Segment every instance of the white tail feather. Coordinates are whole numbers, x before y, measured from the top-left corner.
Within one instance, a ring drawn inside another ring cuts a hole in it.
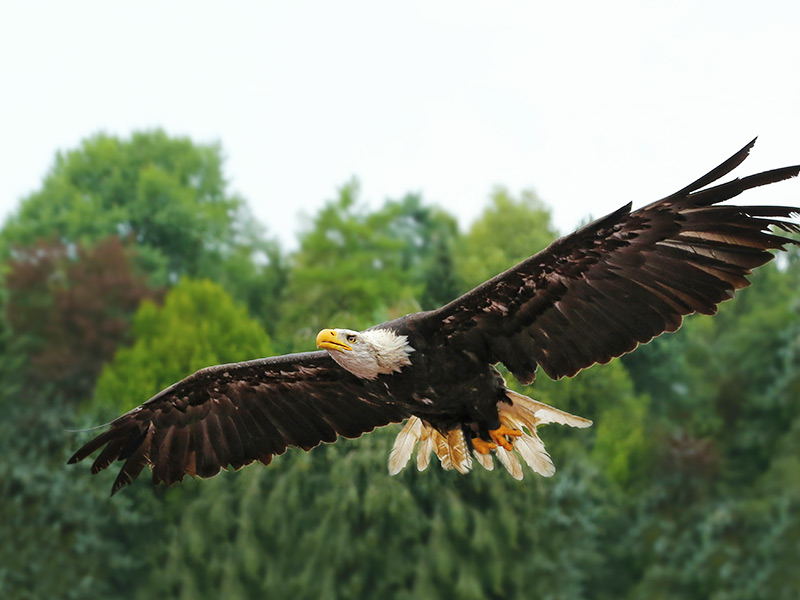
[[[523,472],[519,457],[535,472],[545,477],[551,477],[555,472],[555,467],[551,458],[537,432],[538,424],[554,423],[581,428],[590,426],[592,421],[560,410],[513,391],[505,390],[510,402],[498,402],[499,421],[507,427],[522,431],[523,435],[514,439],[514,451],[508,451],[501,447],[494,450],[500,462],[516,480],[522,479]],[[430,463],[431,452],[435,452],[444,470],[454,469],[463,474],[471,470],[474,456],[476,462],[489,471],[494,469],[492,454],[481,454],[470,450],[461,428],[453,429],[444,434],[425,421],[412,415],[398,434],[389,457],[389,473],[395,475],[407,465],[417,445],[417,469],[423,472]]]
[[[546,450],[543,443],[535,432],[531,435],[524,435],[519,438],[515,444],[515,448],[528,466],[535,472],[545,477],[551,477],[555,472],[555,467],[549,454]]]
[[[422,421],[417,417],[411,416],[406,423],[398,435],[391,451],[389,459],[389,471],[390,475],[394,475],[404,468],[410,459],[416,444],[420,437],[422,430]]]
[[[432,434],[433,428],[423,421],[423,428],[417,451],[417,467],[420,472],[425,470],[428,466],[430,462],[431,453],[433,452],[433,439]]]
[[[495,451],[498,458],[501,463],[514,478],[518,480],[522,480],[523,476],[522,468],[518,458],[513,452],[509,452],[505,448],[498,446]]]
[[[462,429],[458,428],[449,431],[447,437],[447,443],[450,453],[452,467],[462,474],[466,474],[471,470],[472,464],[472,460]]]
[[[523,431],[523,435],[516,438],[514,447],[525,462],[534,472],[546,477],[552,476],[555,472],[555,467],[552,461],[536,431],[535,425],[531,427],[530,420],[520,419],[506,411],[500,411],[500,422],[507,427]],[[528,431],[523,430],[523,426],[527,427]]]
[[[474,450],[473,449],[473,454],[477,462],[485,469],[489,471],[492,471],[494,467],[494,463],[491,454],[482,454]]]
[[[536,424],[553,423],[579,428],[585,428],[594,424],[591,420],[560,410],[546,404],[537,401],[511,390],[506,390],[506,394],[513,404],[510,408],[512,413],[516,414],[522,412],[529,414],[537,420]],[[500,408],[501,413],[504,408]]]
[[[448,470],[452,469],[452,464],[449,447],[446,439],[438,430],[434,429],[432,435],[434,439],[434,450],[438,458],[443,469]]]

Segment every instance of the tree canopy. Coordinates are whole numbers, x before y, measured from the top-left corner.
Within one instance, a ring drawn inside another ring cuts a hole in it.
[[[269,337],[259,323],[249,316],[244,306],[236,304],[223,288],[208,280],[192,280],[184,278],[168,292],[161,307],[150,301],[142,302],[133,320],[131,331],[134,341],[133,345],[119,349],[97,379],[92,407],[104,409],[111,416],[127,411],[164,388],[203,367],[238,361],[243,356],[256,358],[273,355]]]
[[[299,340],[290,347],[306,348],[318,330],[336,323],[348,323],[347,328],[358,329],[420,309],[422,300],[428,304],[451,299],[460,290],[460,282],[452,271],[442,274],[443,268],[452,263],[452,245],[456,235],[455,219],[440,210],[425,206],[417,195],[409,195],[398,201],[389,201],[379,210],[371,211],[360,201],[358,181],[353,180],[341,187],[337,198],[326,203],[300,238],[300,248],[294,256],[284,302],[283,334],[286,340]]]
[[[89,246],[111,236],[117,236],[127,245],[136,247],[134,258],[138,270],[146,275],[151,286],[158,287],[174,283],[183,275],[210,278],[221,282],[261,318],[275,318],[280,287],[284,278],[281,255],[276,244],[253,219],[243,199],[229,192],[222,171],[223,160],[220,145],[199,145],[186,138],[168,136],[162,129],[133,134],[128,140],[102,133],[83,140],[78,148],[58,153],[39,190],[24,198],[17,211],[8,218],[0,233],[0,253],[7,258],[44,240],[56,240],[66,246],[78,244]]]
[[[516,199],[506,188],[498,187],[491,194],[489,204],[479,219],[475,221],[461,241],[457,268],[468,288],[474,287],[544,248],[555,239],[557,234],[552,224],[550,211],[532,190],[524,190]]]

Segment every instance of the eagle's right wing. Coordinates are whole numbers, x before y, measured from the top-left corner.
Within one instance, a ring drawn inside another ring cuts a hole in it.
[[[473,352],[492,362],[503,362],[522,383],[532,382],[538,363],[552,379],[572,375],[595,363],[605,363],[666,331],[675,331],[681,324],[683,316],[696,312],[712,315],[718,304],[746,285],[751,270],[773,259],[772,250],[797,241],[773,233],[770,228],[800,234],[800,224],[787,219],[797,218],[800,209],[782,206],[735,206],[718,204],[752,188],[797,176],[800,166],[777,169],[705,188],[743,162],[755,140],[725,162],[677,193],[632,212],[630,204],[556,241],[547,248],[437,310],[423,315],[427,330],[439,335],[441,342]]]
[[[147,464],[151,465],[154,482],[174,483],[182,480],[186,474],[209,478],[228,466],[237,469],[256,460],[269,464],[273,456],[283,453],[289,445],[307,450],[323,442],[335,442],[337,435],[352,438],[389,423],[402,421],[409,414],[388,399],[369,391],[361,380],[336,364],[325,351],[289,355],[205,368],[162,391],[140,406],[112,421],[108,430],[87,443],[68,460],[74,464],[105,446],[91,468],[95,474],[117,460],[125,461],[112,489],[112,495],[134,480]]]

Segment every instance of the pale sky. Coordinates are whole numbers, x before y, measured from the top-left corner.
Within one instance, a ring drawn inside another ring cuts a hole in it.
[[[664,1],[478,2],[477,1],[338,2],[74,2],[52,1],[6,3],[0,11],[0,217],[5,218],[25,195],[38,188],[57,151],[76,147],[81,139],[100,131],[126,136],[134,130],[158,127],[199,142],[220,141],[227,157],[225,169],[232,190],[245,197],[256,216],[290,249],[306,215],[313,215],[352,175],[361,179],[363,199],[373,207],[412,190],[457,216],[464,227],[480,213],[493,186],[503,184],[514,192],[531,187],[553,208],[556,226],[565,234],[590,213],[597,217],[631,200],[638,206],[673,192],[709,170],[757,135],[760,143],[737,174],[800,163],[800,2]],[[800,182],[793,181],[748,193],[749,202],[800,204]]]

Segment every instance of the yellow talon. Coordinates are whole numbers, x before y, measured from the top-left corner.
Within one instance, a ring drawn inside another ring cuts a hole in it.
[[[474,437],[472,441],[473,448],[479,453],[485,455],[490,454],[491,450],[495,449],[497,447],[495,443],[488,442],[478,437]]]
[[[508,451],[513,450],[513,440],[509,442],[508,437],[514,438],[522,436],[523,432],[519,430],[509,428],[502,424],[498,429],[490,430],[489,433],[493,441],[499,446],[501,446]]]

